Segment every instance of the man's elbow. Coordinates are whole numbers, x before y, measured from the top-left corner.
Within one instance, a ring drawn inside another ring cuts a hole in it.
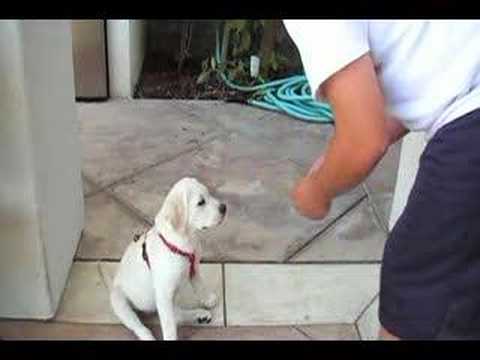
[[[387,152],[390,144],[388,139],[386,136],[381,138],[374,142],[371,149],[371,153],[373,158],[381,159]]]
[[[386,153],[388,150],[388,145],[386,142],[369,139],[366,141],[354,143],[353,142],[345,146],[345,153],[350,154],[343,159],[345,161],[343,170],[342,172],[346,182],[350,183],[352,187],[355,186],[365,179],[373,170]],[[346,190],[342,188],[342,192]]]
[[[363,164],[362,168],[366,168],[370,170],[382,159],[387,152],[389,148],[389,143],[387,137],[381,137],[374,140],[370,139],[367,144],[361,147],[356,151],[357,155],[360,159],[359,161]]]

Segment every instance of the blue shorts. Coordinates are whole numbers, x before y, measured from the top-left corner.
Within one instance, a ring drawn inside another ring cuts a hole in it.
[[[480,108],[459,118],[441,128],[428,143],[420,159],[418,174],[403,213],[392,230],[386,243],[381,273],[379,320],[386,330],[403,339],[480,339]]]

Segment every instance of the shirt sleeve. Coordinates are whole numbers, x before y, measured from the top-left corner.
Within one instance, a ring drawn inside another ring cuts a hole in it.
[[[289,35],[297,47],[300,54],[306,77],[312,90],[313,98],[320,86],[331,76],[343,68],[369,51],[368,32],[368,23],[365,21],[343,20],[283,20],[284,24]]]

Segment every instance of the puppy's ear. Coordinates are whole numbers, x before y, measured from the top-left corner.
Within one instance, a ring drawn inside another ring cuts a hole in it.
[[[182,187],[174,187],[169,193],[166,198],[164,202],[163,206],[156,219],[157,223],[160,218],[168,223],[176,230],[183,233],[186,229],[188,222],[188,210],[187,195],[185,189]]]

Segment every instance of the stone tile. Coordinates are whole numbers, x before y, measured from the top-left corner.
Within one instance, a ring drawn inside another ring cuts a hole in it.
[[[387,234],[381,226],[369,203],[366,199],[346,214],[324,233],[319,236],[309,245],[290,260],[296,262],[342,261],[381,261]]]
[[[76,254],[76,259],[120,259],[129,243],[133,240],[133,235],[147,228],[148,224],[140,220],[106,193],[102,192],[85,199],[85,227]]]
[[[86,324],[32,321],[0,321],[0,338],[7,340],[137,340],[134,334],[121,325]],[[232,327],[228,328],[220,327],[202,327],[180,326],[178,332],[179,340],[229,340],[308,340],[308,338],[293,328],[289,327]],[[162,340],[161,330],[158,326],[150,326],[157,339]]]
[[[0,321],[0,338],[7,340],[135,340],[135,336],[126,328],[120,325],[77,324],[52,322],[32,321]]]
[[[267,341],[290,340],[294,341],[305,340],[309,340],[306,336],[292,327],[286,326],[263,326],[245,327],[229,327],[221,328],[217,327],[205,328],[195,328],[191,327],[187,328],[182,328],[179,332],[182,339],[189,340],[204,340],[247,341]]]
[[[379,265],[361,264],[336,265],[330,264],[286,265],[226,264],[225,269],[227,320],[227,326],[242,325],[279,325],[296,324],[300,325],[346,323],[353,323],[372,298],[378,292],[379,280]]]
[[[200,106],[195,103],[189,104],[189,108],[198,117],[211,119],[217,122],[230,131],[244,135],[261,142],[266,142],[270,144],[272,152],[284,155],[306,168],[310,166],[319,155],[325,150],[327,143],[333,132],[333,127],[329,124],[315,124],[301,121],[287,115],[250,106],[233,103],[224,103],[208,105],[203,102]],[[281,143],[281,147],[276,146]]]
[[[288,154],[288,158],[300,165],[306,172],[321,153],[322,155],[326,149],[329,140],[333,133],[333,126],[329,124],[316,124],[304,122],[286,115],[274,113],[272,117],[258,121],[260,127],[268,127],[268,131],[264,136],[265,140],[271,142],[276,150]],[[276,144],[281,144],[281,147],[275,147]]]
[[[359,319],[358,318],[357,324],[360,334],[362,340],[378,340],[378,333],[380,329],[380,325],[378,316],[379,304],[379,300],[378,295],[372,304],[371,303]]]
[[[376,208],[386,229],[389,220],[395,187],[400,156],[401,142],[399,142],[391,147],[389,151],[365,181],[368,191],[370,199]]]
[[[167,102],[152,100],[117,100],[99,104],[94,103],[78,104],[78,109],[81,129],[80,134],[83,147],[83,172],[100,186],[106,185],[126,176],[133,174],[146,166],[160,162],[187,150],[195,148],[199,142],[203,142],[216,135],[216,125],[212,122],[200,120],[196,117],[189,116]]]
[[[118,324],[120,323],[111,308],[108,288],[112,282],[118,263],[113,263],[99,262],[95,263],[89,262],[75,262],[72,268],[69,280],[66,287],[61,304],[55,318],[58,322],[104,324]],[[219,304],[213,311],[213,319],[211,323],[207,325],[194,325],[199,326],[224,326],[223,313],[223,295],[221,265],[217,264],[201,264],[201,270],[207,284],[212,290],[216,292],[220,300]],[[198,304],[195,300],[191,286],[187,285],[180,290],[179,295],[179,304],[186,308],[190,308]],[[158,318],[155,316],[143,316],[147,323],[154,324],[158,324]]]
[[[298,326],[298,330],[299,329],[313,340],[359,340],[358,332],[353,324],[325,324],[323,325],[308,325]]]
[[[227,136],[216,139],[191,156],[189,154],[150,169],[126,182],[112,188],[115,194],[138,209],[152,220],[159,210],[167,193],[175,181],[185,176],[195,176],[208,186],[228,204],[228,219],[222,226],[209,232],[205,248],[204,259],[211,261],[283,261],[345,211],[364,196],[363,190],[358,188],[334,200],[331,213],[323,221],[313,221],[300,216],[292,206],[289,194],[295,183],[303,174],[298,166],[286,158],[285,154],[275,154],[271,145],[253,140],[249,137],[234,133]]]
[[[101,270],[102,262],[74,262],[63,295],[60,305],[55,317],[55,321],[63,322],[113,324],[119,323],[111,308],[108,289],[109,284],[102,279]],[[110,265],[115,267],[116,263]]]

